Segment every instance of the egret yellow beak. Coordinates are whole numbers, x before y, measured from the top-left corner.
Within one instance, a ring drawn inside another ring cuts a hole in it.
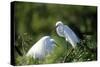
[[[55,42],[55,44],[58,48],[60,46]]]

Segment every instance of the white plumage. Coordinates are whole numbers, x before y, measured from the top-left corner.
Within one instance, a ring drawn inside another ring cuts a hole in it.
[[[36,58],[41,59],[42,59],[47,55],[51,53],[55,45],[55,42],[53,38],[52,40],[50,36],[45,36],[41,38],[37,43],[33,45],[26,55],[27,56],[31,56],[36,59]]]
[[[57,34],[61,37],[64,37],[66,40],[67,41],[71,44],[74,49],[76,45],[76,44],[80,42],[80,40],[74,32],[69,26],[65,25],[60,21],[59,20],[56,24],[56,30]]]

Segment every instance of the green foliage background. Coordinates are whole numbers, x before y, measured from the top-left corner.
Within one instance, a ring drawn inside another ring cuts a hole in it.
[[[90,32],[89,35],[85,35],[85,39],[84,39],[87,46],[92,50],[97,50],[97,7],[95,6],[91,6],[73,5],[65,5],[51,4],[39,3],[21,2],[13,2],[14,4],[14,14],[15,32],[15,44],[18,48],[22,54],[22,56],[21,57],[15,49],[15,64],[18,65],[36,64],[56,63],[76,62],[89,61],[97,60],[97,51],[93,52],[84,47],[85,48],[81,47],[80,46],[73,50],[70,44],[66,42],[64,38],[60,38],[57,34],[55,30],[55,26],[56,22],[60,20],[65,24],[69,25],[73,25],[80,29],[81,32],[84,33]],[[36,60],[32,58],[26,58],[25,55],[32,45],[33,46],[41,37],[48,35],[55,39],[56,41],[56,42],[61,46],[57,48],[57,47],[55,48],[54,53],[51,54],[51,56],[48,56],[43,60],[42,61]],[[81,46],[82,44],[84,45],[82,40]],[[72,50],[74,51],[71,51]]]

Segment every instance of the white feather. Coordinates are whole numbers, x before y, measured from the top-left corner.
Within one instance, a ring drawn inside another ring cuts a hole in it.
[[[55,44],[54,43],[52,39],[51,40],[50,36],[45,36],[41,38],[37,43],[33,45],[26,55],[27,56],[32,56],[34,58],[42,59],[47,55],[51,53],[53,49]]]
[[[65,25],[60,21],[61,22],[57,22],[56,25],[57,26],[56,30],[58,35],[65,38],[66,40],[67,41],[71,44],[74,49],[76,45],[76,44],[80,42],[80,40],[74,32],[69,26]],[[63,29],[62,30],[62,28],[63,28]],[[64,32],[61,32],[62,31]]]

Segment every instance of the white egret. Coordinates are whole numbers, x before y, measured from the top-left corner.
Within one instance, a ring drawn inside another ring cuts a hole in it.
[[[78,45],[76,44],[80,42],[80,40],[74,32],[69,26],[65,25],[60,21],[59,20],[56,24],[56,31],[57,33],[60,37],[64,37],[66,40],[67,41],[71,44],[74,49],[76,45]]]
[[[41,38],[37,43],[33,45],[26,55],[27,56],[32,56],[34,59],[38,58],[36,59],[41,59],[45,58],[46,55],[50,54],[56,45],[54,39],[53,39],[49,36],[45,36]]]

